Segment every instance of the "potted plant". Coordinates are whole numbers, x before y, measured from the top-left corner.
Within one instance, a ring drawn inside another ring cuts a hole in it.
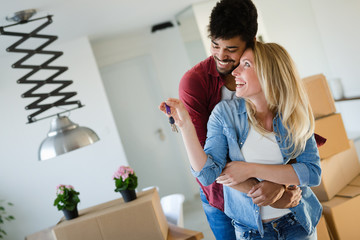
[[[10,221],[16,219],[11,215],[10,215],[6,212],[5,205],[12,206],[13,206],[13,204],[9,202],[5,202],[4,200],[0,200],[0,238],[3,239],[4,235],[8,235],[7,234],[3,228],[3,224],[5,224],[5,221]]]
[[[72,185],[63,185],[61,184],[56,187],[57,189],[56,195],[57,195],[56,199],[54,201],[53,205],[56,206],[59,211],[62,210],[64,214],[66,219],[69,220],[78,217],[78,212],[77,205],[80,201],[79,197],[78,196],[80,193],[76,191]]]
[[[115,185],[116,187],[114,191],[116,192],[120,192],[125,202],[128,202],[133,200],[136,199],[136,194],[135,190],[138,184],[137,177],[134,171],[131,167],[127,166],[120,166],[113,176],[113,180],[115,181]]]

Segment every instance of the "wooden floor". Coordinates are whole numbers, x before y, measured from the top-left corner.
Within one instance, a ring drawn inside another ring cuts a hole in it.
[[[205,240],[215,240],[215,238],[207,222],[205,213],[204,213],[199,195],[198,195],[193,198],[195,199],[185,201],[183,206],[184,216],[184,227],[188,229],[199,231],[203,233],[204,237]]]

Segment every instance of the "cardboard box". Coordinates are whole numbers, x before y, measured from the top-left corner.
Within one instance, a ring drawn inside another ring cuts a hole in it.
[[[304,84],[309,98],[310,104],[312,108],[315,119],[316,118],[322,117],[336,112],[335,103],[327,81],[323,74],[317,74],[319,75],[314,75],[303,79]]]
[[[324,145],[319,148],[319,153],[321,159],[329,158],[331,156],[346,150],[350,148],[349,142],[345,128],[342,119],[341,114],[337,113],[315,120],[315,132],[321,136],[327,139]]]
[[[321,201],[327,201],[334,197],[337,193],[352,181],[360,172],[360,164],[354,143],[352,140],[349,141],[350,149],[344,151],[322,160],[320,161],[322,172],[321,177],[321,181],[320,185],[316,187],[312,187],[313,192],[316,194],[317,198]]]
[[[170,223],[169,224],[169,229],[168,233],[167,240],[197,240],[205,238],[202,232],[195,231],[188,229],[178,227]],[[48,228],[40,231],[25,237],[25,240],[56,240],[52,233],[52,228],[54,227],[50,227]]]
[[[128,240],[151,239],[166,240],[168,233],[168,224],[160,203],[160,198],[155,188],[144,192],[137,193],[137,199],[130,202],[124,203],[122,198],[79,211],[79,217],[68,221],[62,221],[51,230],[57,240],[77,240],[81,239],[92,240],[111,240],[124,239]]]
[[[317,226],[317,240],[329,240],[331,239],[329,233],[326,221],[324,217],[325,216],[321,216],[320,220]]]
[[[332,236],[338,240],[346,240],[359,239],[360,233],[360,223],[359,219],[360,207],[360,187],[352,186],[348,186],[343,189],[339,194],[329,201],[325,202],[322,202],[323,208],[323,213],[325,217],[327,223]]]
[[[356,186],[360,187],[360,175],[358,176],[352,180],[349,184],[351,186]]]

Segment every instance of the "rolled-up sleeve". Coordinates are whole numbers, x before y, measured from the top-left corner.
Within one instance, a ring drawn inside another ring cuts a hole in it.
[[[207,186],[213,183],[220,174],[223,168],[223,167],[218,165],[217,163],[213,161],[213,159],[211,155],[206,155],[208,156],[207,161],[201,171],[195,171],[191,166],[191,171],[194,177],[198,178],[202,185]]]
[[[307,140],[306,146],[304,151],[296,158],[298,162],[292,165],[298,177],[300,182],[300,186],[307,186],[311,187],[319,185],[321,180],[321,174],[320,159],[316,143],[314,136],[313,136]]]

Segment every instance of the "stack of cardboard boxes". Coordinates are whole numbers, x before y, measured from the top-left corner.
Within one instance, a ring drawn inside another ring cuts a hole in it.
[[[319,148],[319,152],[321,160],[322,176],[320,185],[312,188],[323,206],[323,211],[330,233],[334,239],[360,239],[360,222],[357,218],[360,213],[360,165],[354,142],[348,139],[342,119],[341,114],[336,113],[335,103],[324,75],[320,74],[309,77],[303,79],[310,101],[315,118],[315,133],[316,133],[327,139],[326,143]]]

